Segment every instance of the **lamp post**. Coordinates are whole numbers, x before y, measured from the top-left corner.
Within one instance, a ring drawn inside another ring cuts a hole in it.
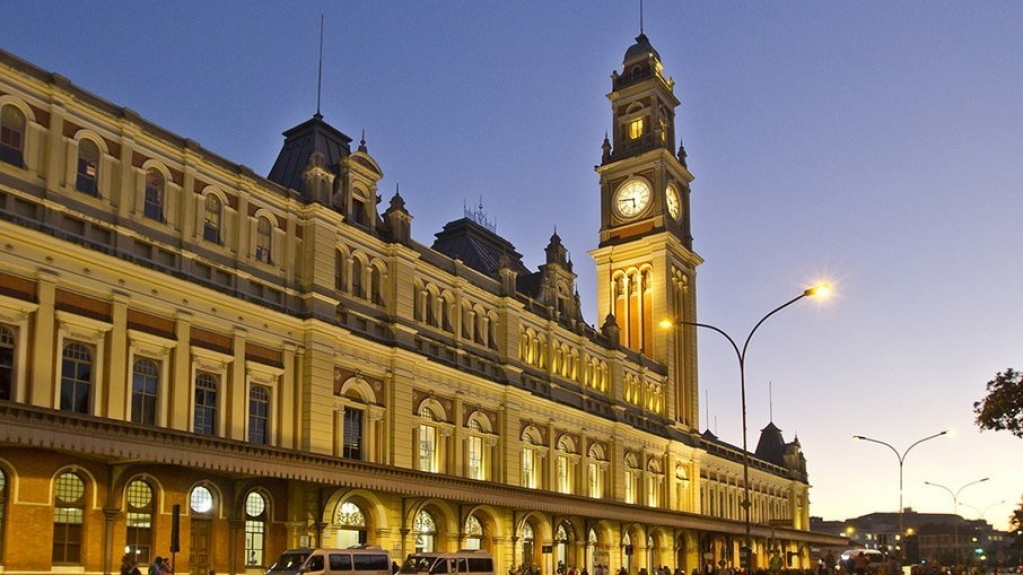
[[[700,327],[712,330],[723,336],[731,345],[736,355],[738,362],[740,374],[740,392],[741,400],[743,491],[743,500],[741,504],[744,511],[744,547],[740,553],[740,558],[744,560],[744,567],[750,568],[749,562],[752,546],[750,509],[749,460],[747,434],[747,411],[745,377],[745,359],[749,344],[754,334],[765,321],[778,312],[806,297],[819,296],[826,296],[830,291],[830,285],[822,283],[805,290],[799,295],[772,310],[761,318],[754,326],[747,336],[741,349],[733,338],[721,328],[710,324],[680,320],[665,320],[661,322],[661,327],[670,327],[676,325]]]
[[[905,458],[914,447],[926,441],[948,434],[949,430],[947,429],[938,433],[919,439],[908,447],[901,453],[889,443],[860,435],[854,435],[853,439],[875,443],[886,446],[894,452],[898,459],[899,465],[899,506],[898,510],[899,526],[899,532],[897,541],[899,541],[899,558],[903,558],[901,539],[902,541],[904,527],[903,524],[903,470]]]
[[[1006,499],[1001,501],[990,504],[982,509],[965,503],[960,503],[961,506],[967,507],[973,510],[978,514],[978,518],[986,522],[986,514],[991,508],[1007,503]]]
[[[986,477],[981,479],[964,484],[958,490],[954,491],[946,486],[926,481],[924,483],[930,486],[938,487],[947,491],[953,500],[953,513],[956,517],[953,521],[953,545],[955,561],[958,563],[960,559],[960,552],[958,538],[958,525],[959,521],[958,512],[958,498],[961,492],[967,487],[988,481],[990,478]]]

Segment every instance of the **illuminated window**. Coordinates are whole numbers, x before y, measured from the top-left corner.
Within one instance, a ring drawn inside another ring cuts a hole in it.
[[[245,567],[260,567],[264,566],[265,530],[265,524],[267,519],[265,498],[260,493],[251,492],[246,496],[245,511]]]
[[[54,520],[52,544],[52,563],[65,565],[82,564],[83,523],[85,506],[85,485],[83,481],[77,474],[70,472],[65,472],[58,477],[54,486]]]
[[[483,445],[482,438],[477,436],[470,436],[467,440],[467,456],[468,476],[472,479],[483,479],[482,456]]]
[[[417,553],[430,552],[434,552],[437,532],[436,522],[433,516],[428,512],[424,510],[418,513],[414,522],[414,529],[417,533],[415,544],[415,550]]]
[[[206,515],[212,512],[214,506],[214,502],[212,493],[207,487],[201,486],[196,486],[192,491],[189,500],[191,511],[195,514],[202,515]]]
[[[464,526],[465,539],[463,541],[462,549],[477,550],[482,549],[482,540],[484,533],[483,527],[478,518],[474,515],[470,515],[467,519]]]
[[[99,148],[92,140],[86,139],[81,139],[78,145],[78,155],[76,185],[77,190],[93,196],[98,196],[98,178],[100,155]]]
[[[158,384],[160,375],[157,362],[148,358],[140,358],[135,360],[133,367],[132,382],[131,421],[138,424],[149,425],[156,425]]]
[[[338,506],[335,518],[335,523],[340,526],[335,533],[335,547],[346,548],[367,543],[367,526],[364,512],[359,506],[350,501],[345,501]]]
[[[596,446],[591,446],[588,455],[589,460],[588,465],[588,496],[595,498],[599,498],[603,497],[604,485],[603,472],[601,468],[601,464],[603,460],[603,451]]]
[[[437,442],[437,427],[426,422],[435,422],[436,418],[432,410],[426,407],[420,409],[419,416],[424,422],[419,424],[418,450],[419,470],[437,473],[439,469]]]
[[[144,481],[134,480],[129,483],[127,491],[127,532],[126,549],[141,566],[150,562],[153,539],[153,515],[155,507],[152,487]]]
[[[270,431],[269,427],[270,423],[270,392],[266,387],[255,385],[251,387],[249,397],[249,427],[248,434],[250,443],[262,445],[269,444]]]
[[[7,105],[0,108],[0,161],[24,168],[24,148],[26,125],[26,117],[19,109],[12,105]]]
[[[640,138],[643,134],[644,128],[644,120],[641,118],[640,118],[629,121],[629,138],[633,140]]]
[[[558,492],[567,494],[572,492],[572,479],[571,460],[572,448],[568,441],[563,437],[558,443],[557,450],[558,452],[556,460],[556,486]]]
[[[163,174],[158,170],[154,168],[149,168],[146,173],[146,180],[144,200],[143,215],[147,218],[155,220],[160,222],[164,222],[164,204],[166,183]]]
[[[629,455],[626,459],[625,464],[625,475],[624,479],[625,495],[625,503],[634,504],[637,502],[637,485],[639,473],[633,456]]]
[[[264,263],[272,263],[271,255],[272,241],[272,223],[267,217],[261,217],[257,220],[256,231],[255,258]]]
[[[539,433],[534,429],[527,429],[522,435],[521,440],[523,444],[522,455],[522,486],[535,489],[540,487],[540,442]]]
[[[90,413],[90,400],[93,368],[92,353],[89,347],[79,343],[69,343],[64,346],[62,362],[60,410],[86,414]]]
[[[15,346],[15,334],[12,328],[6,326],[0,325],[0,400],[10,400],[14,398],[14,385],[15,377],[14,368]]]
[[[196,377],[195,384],[194,411],[194,433],[212,436],[216,435],[217,423],[219,376],[205,372],[199,372]]]
[[[211,193],[206,195],[204,213],[203,238],[207,241],[218,244],[221,244],[221,233],[222,203],[218,196]]]

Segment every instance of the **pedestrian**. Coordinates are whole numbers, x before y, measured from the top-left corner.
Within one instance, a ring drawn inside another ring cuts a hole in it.
[[[162,575],[162,568],[163,558],[160,556],[156,556],[153,561],[149,566],[148,571],[148,575]]]

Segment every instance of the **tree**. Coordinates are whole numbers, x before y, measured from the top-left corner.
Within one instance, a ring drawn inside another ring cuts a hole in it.
[[[1023,438],[1023,373],[1008,368],[1003,372],[998,373],[995,378],[986,384],[987,396],[981,401],[975,402],[973,406],[976,417],[975,422],[981,430],[1008,431],[1018,437]]]

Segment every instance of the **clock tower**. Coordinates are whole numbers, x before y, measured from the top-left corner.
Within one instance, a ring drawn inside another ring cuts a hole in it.
[[[679,326],[667,330],[658,324],[665,319],[695,321],[695,268],[703,261],[692,249],[689,202],[692,176],[687,167],[685,153],[675,130],[675,112],[680,103],[674,92],[674,80],[664,76],[659,54],[642,32],[624,55],[622,71],[612,73],[612,90],[609,96],[612,114],[611,140],[605,137],[601,164],[595,168],[600,176],[601,220],[599,247],[590,253],[596,261],[598,284],[598,316],[603,321],[612,315],[620,331],[620,345],[643,354],[669,367],[664,415],[683,427],[699,430],[695,327]]]

